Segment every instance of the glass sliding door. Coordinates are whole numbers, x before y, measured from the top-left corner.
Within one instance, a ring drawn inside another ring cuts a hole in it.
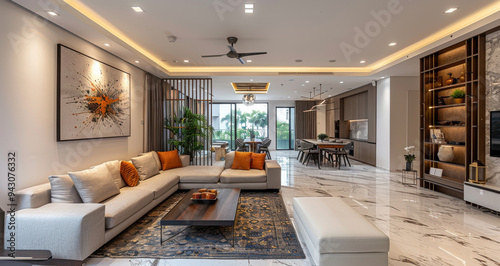
[[[253,129],[256,138],[261,139],[268,137],[268,104],[255,104],[251,106],[247,106],[237,103],[220,103],[212,105],[212,125],[214,129],[213,141],[229,141],[231,149],[235,149],[235,138],[250,139],[250,133]]]
[[[276,146],[278,150],[286,150],[295,149],[295,107],[276,107],[276,139],[277,141]]]

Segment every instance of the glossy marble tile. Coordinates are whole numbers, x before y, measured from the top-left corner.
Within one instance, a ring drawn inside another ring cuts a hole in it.
[[[401,184],[401,173],[393,173],[357,162],[351,161],[352,167],[343,166],[339,169],[330,167],[319,169],[313,165],[306,166],[297,162],[295,151],[271,152],[272,157],[278,160],[282,168],[282,193],[289,215],[292,219],[292,201],[294,197],[312,196],[323,197],[335,196],[343,198],[348,204],[364,216],[390,237],[389,265],[500,265],[500,217],[468,205],[462,200],[415,186],[409,186]],[[92,259],[85,265],[202,265],[250,265],[254,266],[267,265],[312,265],[309,259],[301,260],[175,260],[132,260]]]

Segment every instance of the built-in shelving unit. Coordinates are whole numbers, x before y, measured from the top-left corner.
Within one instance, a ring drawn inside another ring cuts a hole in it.
[[[468,165],[478,159],[484,162],[485,146],[484,141],[485,91],[484,87],[485,65],[485,45],[484,36],[480,35],[461,42],[420,59],[421,108],[420,113],[420,140],[422,149],[420,170],[421,176],[421,186],[458,197],[463,197],[464,182],[468,180]],[[452,161],[446,162],[440,160],[437,154],[439,150],[444,145],[451,146],[454,151],[454,157]],[[450,96],[455,89],[463,90],[467,94],[463,103],[457,103]],[[454,144],[438,143],[432,138],[431,131],[435,129],[439,129],[444,135],[444,140]],[[430,167],[442,169],[442,176],[430,175]],[[450,73],[454,80],[450,79]]]

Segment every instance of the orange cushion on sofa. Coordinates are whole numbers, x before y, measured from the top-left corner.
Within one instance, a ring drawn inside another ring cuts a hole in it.
[[[236,151],[231,169],[250,170],[251,165],[252,153],[250,152],[240,152]]]
[[[162,170],[166,170],[176,168],[182,167],[182,163],[178,154],[178,150],[174,150],[170,151],[162,152],[157,152],[161,162],[162,166]]]
[[[127,185],[131,187],[136,186],[138,185],[140,176],[138,172],[132,163],[125,161],[121,161],[120,168],[120,173],[123,179]]]
[[[252,153],[251,159],[252,157],[251,164],[251,169],[255,169],[264,170],[264,166],[266,157],[266,153]]]

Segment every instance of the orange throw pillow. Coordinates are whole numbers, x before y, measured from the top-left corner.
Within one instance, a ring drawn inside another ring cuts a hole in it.
[[[246,170],[250,170],[252,155],[252,153],[250,152],[240,152],[236,151],[235,154],[233,163],[231,169],[237,169]]]
[[[264,166],[266,157],[266,153],[252,153],[251,159],[252,157],[251,164],[251,169],[255,169],[264,170]]]
[[[125,161],[121,161],[120,168],[120,173],[122,177],[122,178],[128,186],[133,187],[138,185],[140,176],[138,172],[132,163]]]
[[[161,162],[162,168],[162,170],[165,170],[182,167],[182,163],[178,154],[178,152],[175,148],[175,150],[164,152],[157,152]]]

